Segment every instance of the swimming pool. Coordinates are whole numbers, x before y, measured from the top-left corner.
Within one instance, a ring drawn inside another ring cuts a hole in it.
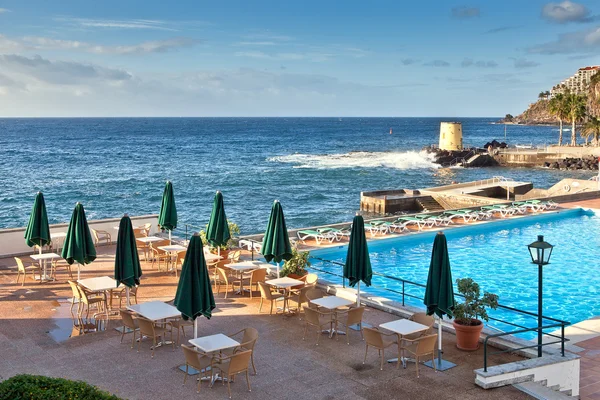
[[[545,240],[555,246],[550,265],[544,267],[544,316],[568,321],[574,323],[600,315],[600,259],[598,255],[600,247],[600,218],[592,210],[574,209],[516,219],[501,220],[474,226],[463,226],[446,230],[453,279],[470,277],[479,283],[482,290],[498,294],[502,305],[537,313],[537,297],[538,291],[537,266],[532,264],[527,245],[535,241],[538,234],[543,234]],[[422,284],[426,283],[433,241],[436,232],[426,232],[419,234],[368,242],[373,271],[383,274]],[[361,287],[361,291],[399,301],[402,297],[389,290],[402,291],[402,283],[379,276],[373,276],[371,288]],[[535,327],[537,318],[504,310],[496,310],[489,313],[494,317],[529,327]],[[310,257],[344,263],[348,246],[312,251]],[[312,267],[341,275],[341,266],[311,258]],[[490,321],[488,326],[507,331],[519,329],[496,321]],[[407,293],[423,297],[424,289],[407,284],[405,288]],[[406,298],[406,304],[423,307],[422,301]],[[323,278],[335,283],[341,283],[341,278],[323,274]],[[531,333],[528,338],[534,337],[536,333]]]

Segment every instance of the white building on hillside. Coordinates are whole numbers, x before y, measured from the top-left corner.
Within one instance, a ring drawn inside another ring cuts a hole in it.
[[[586,91],[591,79],[594,75],[600,71],[600,66],[589,66],[578,69],[577,73],[563,81],[559,84],[553,87],[551,91],[551,97],[559,93],[563,93],[568,90],[568,91],[576,93],[582,93]]]

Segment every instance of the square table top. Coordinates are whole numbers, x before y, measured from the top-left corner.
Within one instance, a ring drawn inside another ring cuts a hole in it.
[[[407,335],[423,331],[428,329],[429,327],[425,325],[417,323],[413,321],[406,319],[400,319],[394,321],[388,322],[380,325],[380,327],[401,335]]]
[[[145,243],[150,243],[165,240],[165,239],[155,236],[148,236],[146,237],[142,237],[136,238],[136,240]]]
[[[77,283],[89,290],[94,292],[99,291],[113,290],[117,288],[117,281],[111,277],[105,276],[100,277],[96,277],[83,279],[77,281]],[[120,287],[124,288],[125,286]]]
[[[328,309],[333,310],[337,308],[351,305],[356,303],[354,301],[343,298],[335,296],[327,296],[329,297],[317,298],[319,299],[310,300],[310,302],[314,304]]]
[[[250,261],[243,261],[241,262],[226,264],[224,266],[230,269],[238,271],[242,271],[253,270],[257,269],[262,268],[261,264]]]
[[[160,301],[152,301],[128,306],[126,308],[144,317],[153,321],[156,321],[168,318],[178,317],[181,316],[181,312],[175,307]]]
[[[46,260],[51,259],[62,258],[59,254],[53,253],[44,253],[40,254],[34,254],[30,256],[32,259],[37,260]]]
[[[193,339],[189,339],[189,343],[206,353],[218,351],[230,348],[239,346],[240,343],[227,336],[223,334],[216,334],[214,335],[206,336]]]
[[[50,234],[51,238],[51,239],[60,238],[66,238],[66,232],[54,232]]]
[[[158,249],[170,252],[177,252],[187,250],[187,248],[183,246],[179,245],[175,244],[177,245],[158,246]]]
[[[223,257],[212,253],[209,253],[205,252],[204,254],[206,262],[207,261],[214,261],[223,259]]]
[[[282,277],[284,278],[280,278],[266,281],[265,283],[269,285],[274,286],[281,288],[287,288],[300,285],[304,285],[306,283],[305,282],[287,277]]]

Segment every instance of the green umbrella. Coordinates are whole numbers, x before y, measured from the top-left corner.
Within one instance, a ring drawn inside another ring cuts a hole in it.
[[[213,206],[209,222],[207,227],[206,236],[207,240],[212,246],[217,247],[219,256],[220,254],[220,246],[223,246],[227,244],[231,237],[223,201],[223,197],[220,191],[217,191],[214,198]]]
[[[183,264],[175,297],[174,302],[175,307],[182,313],[182,318],[186,320],[190,319],[194,320],[194,337],[197,337],[197,317],[203,315],[209,320],[212,315],[212,311],[216,306],[211,286],[209,273],[207,268],[201,239],[198,233],[194,233],[190,240]]]
[[[116,246],[116,251],[114,269],[114,277],[117,282],[117,288],[122,282],[126,287],[127,306],[129,306],[129,289],[140,284],[140,278],[142,274],[134,232],[130,218],[125,214],[120,221]]]
[[[78,281],[80,278],[80,264],[88,264],[95,260],[96,254],[94,243],[87,222],[83,205],[78,202],[75,207],[70,222],[65,239],[61,255],[69,264],[78,263]]]
[[[357,306],[360,306],[360,281],[364,282],[367,286],[371,286],[372,271],[364,225],[364,221],[362,216],[356,215],[353,220],[351,233],[348,248],[346,260],[343,271],[343,277],[349,280],[349,285],[353,287],[358,284],[357,293]]]
[[[36,196],[24,237],[28,246],[32,248],[35,244],[40,247],[40,254],[42,247],[50,243],[51,239],[48,220],[44,198],[42,192],[38,192]]]
[[[425,294],[424,303],[427,308],[427,315],[433,315],[434,314],[438,316],[438,350],[437,369],[444,370],[456,366],[446,361],[442,360],[442,321],[443,315],[453,316],[453,311],[455,306],[452,277],[446,237],[442,232],[438,232],[434,241]]]
[[[172,232],[177,226],[177,213],[172,183],[168,180],[163,193],[160,211],[158,219],[158,223],[160,227],[169,231],[169,240],[171,241]]]
[[[271,212],[269,220],[263,240],[261,251],[267,262],[275,261],[277,264],[277,275],[279,278],[279,263],[283,260],[287,260],[291,259],[293,255],[286,226],[282,207],[279,201],[275,199]]]
[[[39,246],[39,254],[41,254],[43,246],[47,245],[51,240],[45,202],[42,192],[38,192],[36,196],[27,227],[26,228],[24,237],[27,245],[32,248],[35,245]],[[46,279],[46,272],[44,269],[44,279]],[[42,263],[42,260],[40,260],[40,267]]]

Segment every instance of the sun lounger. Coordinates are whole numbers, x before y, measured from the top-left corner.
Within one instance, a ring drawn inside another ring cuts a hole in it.
[[[377,233],[381,234],[385,234],[389,232],[391,223],[390,223],[383,221],[371,221],[367,223],[365,223],[365,230],[369,231],[372,237],[374,237]]]
[[[498,205],[482,206],[481,209],[483,210],[487,210],[487,211],[500,213],[501,217],[506,217],[514,215],[515,213],[519,211],[518,208],[514,207],[504,204],[496,204]]]
[[[345,237],[350,237],[351,231],[352,230],[346,229],[340,229],[328,227],[326,228],[318,228],[317,231],[322,234],[327,235],[327,234],[332,235],[333,235],[335,240],[338,241]]]
[[[408,226],[417,225],[418,229],[421,230],[425,227],[432,226],[434,225],[434,221],[425,219],[426,218],[421,218],[414,216],[409,217],[399,217],[393,225],[396,230],[408,230]]]
[[[534,212],[543,211],[546,207],[539,202],[534,203],[526,201],[517,201],[512,203],[512,205],[518,209],[519,209],[520,213],[524,213],[530,210]]]
[[[445,211],[444,214],[446,216],[451,220],[455,219],[460,219],[462,218],[465,223],[467,223],[478,219],[478,216],[473,212],[469,212],[469,213],[462,211],[454,210],[456,211]]]
[[[316,230],[301,230],[296,233],[298,239],[304,244],[307,239],[312,239],[316,241],[317,245],[322,244],[320,243],[326,240],[332,243],[335,238],[335,236],[331,234],[323,234]]]

